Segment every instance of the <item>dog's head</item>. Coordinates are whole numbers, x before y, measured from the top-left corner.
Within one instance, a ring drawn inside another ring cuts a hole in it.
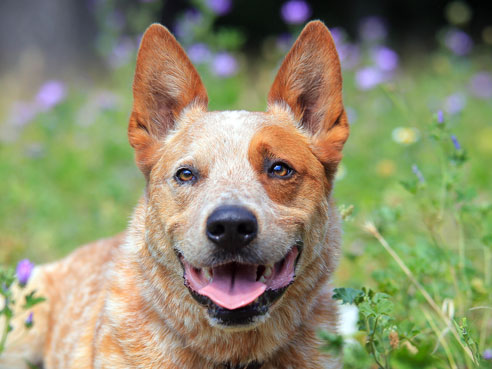
[[[269,93],[267,112],[226,111],[208,112],[206,90],[197,72],[175,38],[162,26],[154,24],[146,32],[140,45],[133,88],[134,104],[128,130],[130,143],[135,148],[137,164],[147,179],[145,224],[147,247],[154,260],[181,278],[182,289],[187,288],[198,304],[204,305],[210,322],[219,326],[250,327],[264,319],[282,295],[305,274],[332,245],[327,244],[331,214],[329,200],[334,176],[349,129],[342,101],[342,79],[339,61],[333,40],[327,28],[318,20],[306,26],[282,64]],[[305,293],[329,270],[318,267],[314,276],[304,277]]]

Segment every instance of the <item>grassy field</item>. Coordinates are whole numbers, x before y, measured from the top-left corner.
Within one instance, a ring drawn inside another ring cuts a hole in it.
[[[473,79],[479,71],[491,73],[490,50],[464,58],[441,50],[403,63],[386,82],[361,90],[355,70],[347,69],[344,73],[345,102],[351,122],[351,134],[337,178],[334,193],[345,219],[344,255],[335,280],[335,286],[351,288],[340,291],[341,299],[356,304],[361,312],[359,329],[346,349],[346,368],[450,368],[492,367],[491,361],[482,360],[483,351],[492,347],[492,171],[492,101],[473,90]],[[133,153],[126,138],[126,127],[131,105],[131,87],[133,64],[131,60],[114,70],[103,83],[80,87],[76,81],[69,82],[60,102],[36,113],[29,121],[17,121],[12,112],[13,104],[4,104],[0,128],[0,264],[13,264],[24,256],[40,263],[64,256],[80,244],[123,231],[145,183],[133,162]],[[240,60],[242,68],[236,76],[221,79],[200,67],[210,98],[210,109],[237,109],[264,110],[266,94],[276,69],[280,54],[252,65],[246,58]],[[336,346],[336,337],[326,337],[331,346]]]

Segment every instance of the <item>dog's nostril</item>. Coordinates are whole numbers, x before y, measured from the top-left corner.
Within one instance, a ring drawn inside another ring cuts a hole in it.
[[[240,223],[238,226],[237,230],[239,234],[247,236],[252,234],[255,232],[254,225],[251,223]]]
[[[225,227],[221,224],[214,224],[209,228],[208,233],[209,233],[214,236],[219,236],[225,233]]]
[[[257,236],[258,225],[256,216],[251,211],[246,208],[238,206],[229,206],[222,206],[214,210],[207,220],[206,227],[206,233],[208,238],[218,246],[224,249],[231,250],[237,250],[251,243]]]

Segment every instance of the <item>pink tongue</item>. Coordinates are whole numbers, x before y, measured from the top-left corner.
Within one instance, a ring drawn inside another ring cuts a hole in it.
[[[256,281],[256,276],[257,266],[251,265],[228,264],[219,267],[213,268],[213,276],[212,280],[209,284],[198,291],[199,293],[208,297],[216,304],[230,310],[236,309],[250,304],[266,290],[267,286],[263,283]]]

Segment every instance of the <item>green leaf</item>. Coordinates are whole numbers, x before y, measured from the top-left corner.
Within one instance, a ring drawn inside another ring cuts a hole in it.
[[[30,369],[41,369],[41,367],[30,362],[31,361],[25,360],[26,363],[29,368]]]
[[[473,355],[476,361],[479,362],[480,360],[479,346],[475,340],[472,336],[468,324],[467,318],[462,318],[460,325],[454,319],[453,322],[458,332],[463,343],[469,348]]]
[[[417,193],[418,187],[418,181],[416,180],[410,180],[404,181],[403,179],[400,183],[408,192],[414,195]]]
[[[7,299],[7,302],[2,310],[0,310],[0,315],[4,315],[5,316],[7,320],[12,318],[13,316],[13,312]]]
[[[492,234],[488,234],[484,236],[481,241],[483,241],[481,242],[487,246],[492,246]]]
[[[343,305],[344,304],[354,304],[357,297],[359,297],[364,294],[361,290],[350,288],[335,288],[334,291],[333,298],[336,300],[341,300]]]
[[[390,296],[386,294],[382,293],[376,293],[373,299],[373,300],[375,307],[375,311],[379,314],[389,315],[392,313],[393,309],[393,305],[392,301],[389,300]]]
[[[364,301],[358,305],[359,313],[364,316],[365,320],[366,319],[369,317],[375,317],[377,314],[375,310],[373,310],[373,309],[370,302],[368,301]]]
[[[38,297],[34,296],[36,292],[37,291],[32,291],[31,293],[25,296],[25,304],[21,307],[25,310],[27,310],[40,303],[45,301],[46,299],[43,297]]]

